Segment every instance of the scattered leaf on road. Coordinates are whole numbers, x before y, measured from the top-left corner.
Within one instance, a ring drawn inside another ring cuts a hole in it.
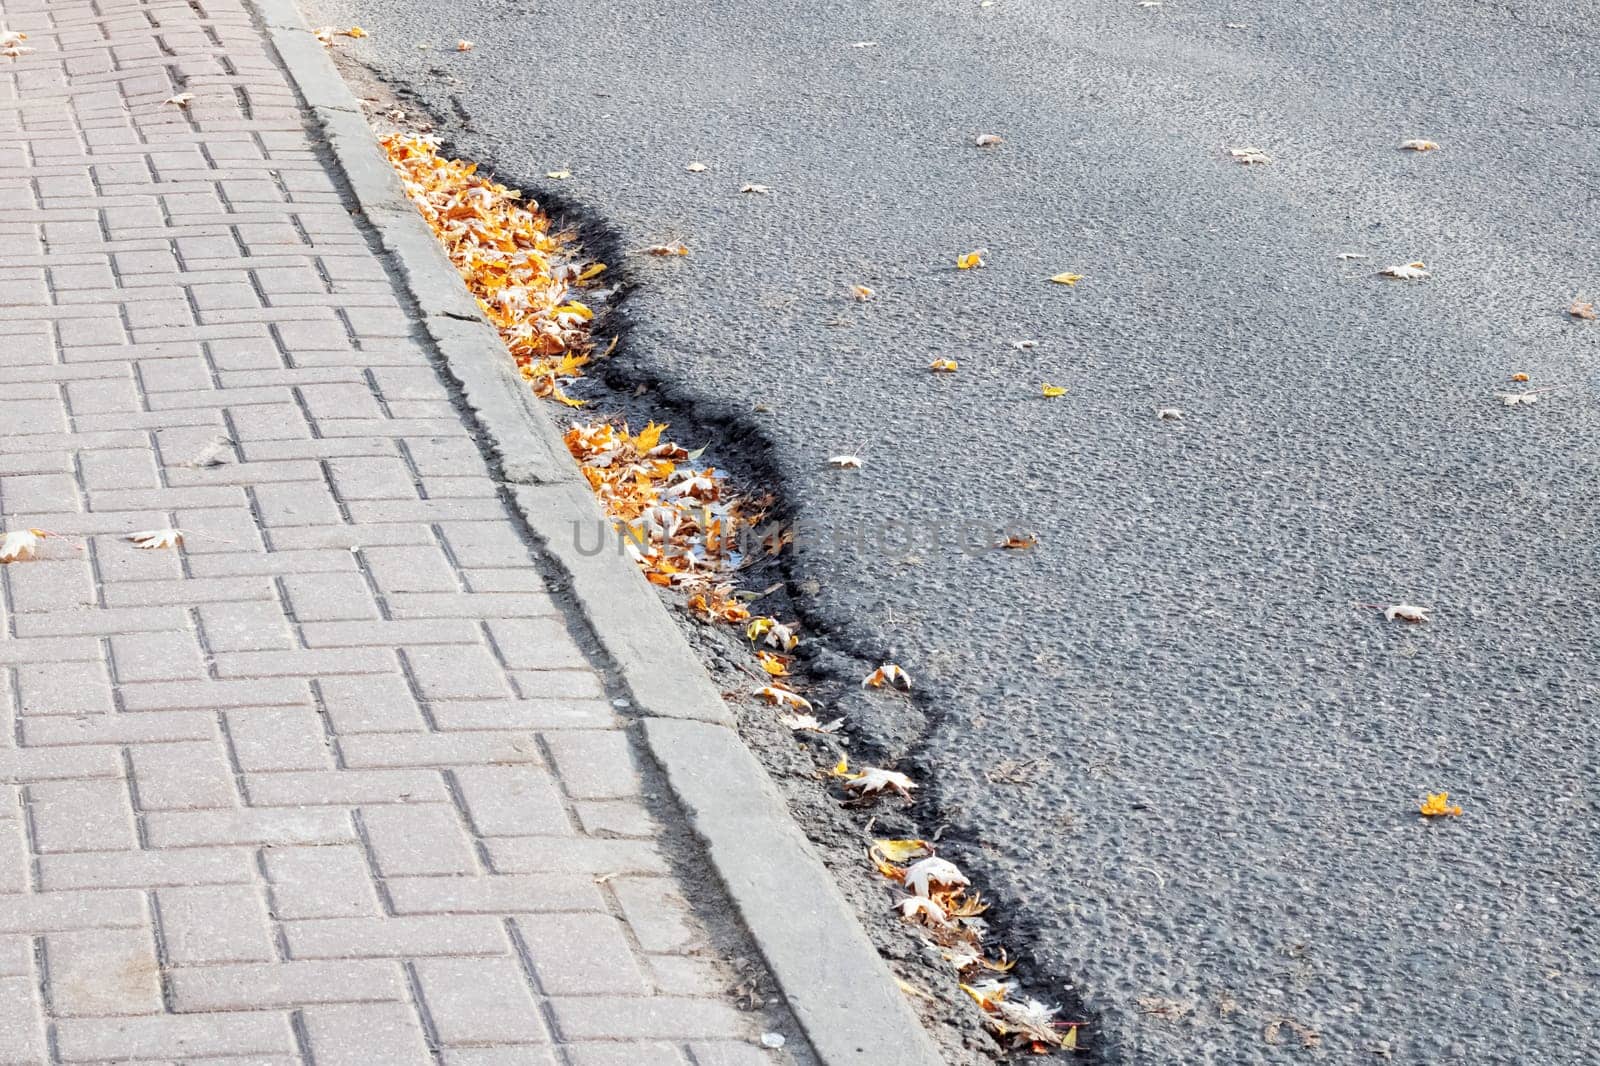
[[[134,532],[127,535],[126,539],[139,548],[148,550],[173,548],[183,543],[184,531],[173,528],[163,529]]]
[[[765,195],[771,192],[770,187],[763,184],[755,183],[747,183],[740,188],[741,193]]]
[[[846,454],[829,457],[828,463],[838,469],[858,469],[862,467],[863,461],[859,456]]]
[[[681,241],[668,244],[657,244],[649,246],[644,249],[645,254],[660,257],[679,257],[689,255],[689,249]]]
[[[986,266],[985,257],[987,249],[980,249],[958,256],[956,264],[958,269],[963,271]]]
[[[784,686],[778,685],[769,685],[756,690],[754,695],[765,700],[773,705],[794,707],[809,712],[813,707],[808,700]]]
[[[1273,161],[1272,157],[1260,149],[1252,146],[1230,148],[1227,150],[1230,157],[1242,165],[1259,165],[1268,164]]]
[[[1390,604],[1384,608],[1384,616],[1387,621],[1401,620],[1411,623],[1422,623],[1430,621],[1427,613],[1432,609],[1407,603]]]
[[[559,170],[548,171],[544,174],[546,178],[556,180],[565,180],[572,176],[570,171],[563,169]]]
[[[1428,152],[1436,150],[1440,147],[1438,143],[1430,140],[1420,139],[1410,139],[1401,143],[1399,147],[1402,149],[1417,152]]]
[[[465,52],[473,50],[475,43],[469,40],[462,39],[457,41],[455,49],[459,52]]]
[[[1054,398],[1066,395],[1068,388],[1046,382],[1041,385],[1042,395],[1046,398]]]
[[[1172,407],[1159,407],[1155,409],[1155,414],[1158,420],[1167,421],[1181,421],[1184,417],[1185,413],[1183,409]]]
[[[175,95],[166,99],[163,103],[181,108],[187,108],[190,103],[194,98],[194,94],[189,92],[183,92]]]
[[[1575,299],[1569,307],[1567,312],[1573,317],[1586,320],[1597,320],[1596,305],[1592,302]]]
[[[1443,816],[1458,817],[1462,815],[1462,808],[1458,805],[1451,805],[1448,801],[1448,791],[1435,794],[1428,794],[1426,799],[1419,805],[1420,813],[1425,817],[1439,817]]]
[[[981,134],[976,137],[974,142],[977,147],[984,148],[997,146],[1004,143],[1004,138],[994,134]]]
[[[1413,261],[1402,265],[1393,265],[1386,267],[1379,271],[1380,276],[1390,279],[1407,280],[1421,280],[1431,277],[1431,273],[1422,261]]]
[[[943,373],[955,373],[958,369],[958,364],[956,360],[950,359],[938,359],[930,363],[929,369],[934,372]]]
[[[1514,382],[1526,382],[1530,380],[1528,374],[1523,372],[1512,373],[1510,379]]]
[[[918,786],[905,774],[895,771],[873,767],[865,767],[862,771],[849,777],[844,787],[863,796],[891,791],[907,799],[911,799],[911,791]]]
[[[1009,534],[998,546],[1008,550],[1029,550],[1038,546],[1039,540],[1037,534],[1031,533],[1024,534]]]
[[[1084,275],[1068,272],[1064,272],[1050,277],[1049,280],[1054,283],[1067,286],[1074,286],[1080,281],[1084,279]]]
[[[706,164],[698,161],[692,161],[685,166],[686,171],[693,173],[705,172],[708,168]]]
[[[887,684],[905,691],[909,691],[911,687],[911,681],[909,675],[899,666],[895,664],[885,664],[876,669],[863,680],[862,687],[880,688]]]
[[[876,295],[874,290],[867,286],[858,284],[852,287],[851,292],[852,298],[859,302],[864,302],[870,300]]]

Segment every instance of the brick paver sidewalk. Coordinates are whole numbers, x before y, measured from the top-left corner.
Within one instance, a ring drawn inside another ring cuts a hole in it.
[[[612,703],[552,596],[384,270],[337,190],[275,59],[239,0],[3,0],[4,28],[25,31],[33,51],[0,66],[0,525],[54,530],[37,559],[0,566],[0,1062],[154,1061],[349,1064],[732,1065],[775,1060],[750,1042],[765,1026],[730,1003],[730,977],[688,906]],[[188,532],[180,550],[138,550],[124,534],[172,525]],[[187,110],[164,101],[181,91],[195,94]]]

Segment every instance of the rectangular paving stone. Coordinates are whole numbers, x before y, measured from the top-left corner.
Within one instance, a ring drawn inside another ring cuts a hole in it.
[[[376,1062],[388,1066],[431,1066],[433,1060],[414,1012],[407,1006],[395,1004],[359,1004],[308,1007],[302,1013],[312,1056],[317,1066],[373,1066]]]
[[[138,1059],[185,1060],[204,1055],[294,1055],[298,1052],[287,1012],[250,1011],[183,1014],[165,1014],[136,1018],[89,1018],[61,1019],[56,1028],[58,1049],[63,1062],[121,1062]]]
[[[155,894],[167,961],[175,965],[233,962],[267,961],[275,958],[270,924],[262,892],[254,886],[195,886],[159,888]]]
[[[486,916],[415,915],[411,916],[312,919],[281,922],[281,927],[291,957],[299,959],[400,958],[440,955],[503,955],[509,951],[509,943],[498,921]]]
[[[515,957],[460,959],[423,959],[415,962],[416,977],[435,1032],[441,1044],[518,1044],[547,1042],[549,1038],[540,1011],[529,990],[526,977]]]
[[[278,847],[262,851],[262,862],[270,885],[274,916],[282,920],[376,916],[379,912],[379,904],[367,860],[360,847],[352,846]]]
[[[395,877],[387,879],[386,884],[396,914],[480,913],[489,914],[510,914],[552,911],[604,911],[606,904],[593,877],[588,875],[491,874],[479,876]]]
[[[613,994],[645,995],[651,989],[625,937],[623,924],[608,914],[554,913],[517,917],[514,922],[530,958],[541,987],[549,996]],[[658,1033],[629,1034],[634,1035],[670,1035]]]
[[[361,815],[366,839],[382,876],[474,874],[480,869],[467,827],[454,807],[441,804],[407,804],[403,805],[362,808]]]
[[[319,960],[315,961],[286,961],[172,968],[168,976],[173,992],[173,1008],[180,1013],[235,1010],[294,1009],[313,1004],[404,1001],[407,997],[406,983],[398,963],[385,960]]]
[[[58,1017],[70,1017],[151,1014],[162,1010],[159,968],[152,931],[146,928],[63,931],[45,935],[45,955],[49,979],[48,988],[52,1013]]]

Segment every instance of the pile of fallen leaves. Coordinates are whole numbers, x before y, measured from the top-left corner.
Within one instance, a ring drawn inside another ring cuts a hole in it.
[[[765,516],[764,501],[751,501],[730,490],[724,473],[673,441],[662,439],[667,426],[653,421],[635,434],[626,423],[594,422],[570,425],[563,439],[629,553],[652,584],[686,593],[687,607],[708,622],[744,625],[758,668],[768,682],[753,695],[789,712],[780,720],[794,732],[836,733],[844,719],[821,723],[812,715],[812,703],[788,684],[791,654],[801,641],[794,627],[771,617],[754,617],[732,579],[743,563],[743,547]],[[570,236],[553,231],[548,217],[518,192],[480,176],[472,164],[442,157],[433,138],[390,133],[379,138],[408,195],[433,230],[536,394],[576,408],[585,403],[565,393],[593,354],[592,310],[576,298],[573,290],[605,270],[604,264],[585,264],[575,254]],[[993,959],[985,947],[987,905],[971,888],[967,875],[924,840],[876,840],[868,853],[880,873],[907,889],[895,909],[941,952],[1002,1043],[1039,1052],[1075,1047],[1078,1024],[1057,1021],[1055,1007],[1015,994],[1014,983],[996,978],[1016,965],[1001,952]],[[890,794],[909,800],[917,784],[902,772],[871,766],[852,773],[842,760],[834,769],[850,805],[864,805]],[[900,666],[886,663],[862,681],[866,688],[910,691],[911,678]],[[685,255],[683,246],[657,246],[650,254]],[[964,267],[982,266],[980,251]]]
[[[440,241],[489,321],[498,329],[521,372],[537,394],[577,408],[585,402],[568,396],[564,389],[589,361],[593,344],[588,326],[594,312],[576,297],[575,288],[599,275],[607,267],[573,258],[571,236],[553,230],[550,219],[535,205],[524,202],[521,193],[479,175],[475,164],[440,156],[437,140],[421,135],[389,133],[379,139],[407,194]]]
[[[761,510],[728,491],[725,474],[712,466],[698,467],[692,463],[699,455],[661,437],[667,425],[653,422],[634,435],[626,425],[598,422],[570,426],[564,440],[605,512],[623,538],[623,549],[641,566],[651,584],[688,592],[688,606],[703,618],[730,623],[745,623],[752,617],[728,578],[741,563],[741,534],[763,519]]]

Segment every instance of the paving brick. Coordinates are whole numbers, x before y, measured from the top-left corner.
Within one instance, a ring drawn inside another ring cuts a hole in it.
[[[504,837],[487,839],[483,842],[493,870],[509,873],[610,874],[664,874],[668,872],[664,858],[652,843],[643,841],[552,837]]]
[[[557,1058],[554,1050],[548,1047],[533,1045],[515,1046],[446,1048],[441,1050],[440,1059],[443,1066],[563,1066],[569,1060]],[[656,1060],[646,1058],[634,1060],[631,1066],[640,1066],[644,1063],[656,1066]],[[663,1060],[664,1066],[671,1060]]]
[[[178,965],[209,963],[264,961],[274,959],[273,943],[263,893],[253,886],[162,887],[155,894],[167,962]]]
[[[292,958],[308,959],[494,955],[508,954],[509,943],[498,920],[485,916],[416,915],[372,918],[337,918],[285,921],[280,923]]]
[[[636,801],[576,801],[572,806],[582,831],[589,836],[613,838],[621,837],[650,838],[660,833],[660,828],[645,808]]]
[[[320,574],[316,575],[286,575],[280,579],[295,619],[301,622],[317,621],[370,620],[380,617],[374,596],[366,582],[359,574]]]
[[[514,670],[508,673],[520,696],[527,699],[598,699],[606,694],[598,676],[592,670],[548,670],[526,671]]]
[[[101,852],[43,855],[38,859],[41,887],[59,896],[61,889],[99,888],[146,888],[176,885],[250,883],[254,877],[253,852],[243,848],[193,848],[169,850]]]
[[[331,769],[332,759],[318,716],[308,708],[275,708],[227,712],[228,733],[237,764],[244,771]]]
[[[47,881],[42,892],[7,897],[0,909],[0,934],[38,934],[62,931],[148,928],[148,916],[143,893],[128,891],[60,891]],[[99,889],[115,886],[95,886]]]
[[[200,653],[197,636],[191,632],[145,632],[116,635],[111,637],[112,658],[116,675],[119,681],[156,681],[198,679],[205,676],[205,668]]]
[[[282,608],[275,602],[205,604],[197,608],[206,644],[213,652],[279,650],[291,647],[293,642]]]
[[[129,753],[138,805],[145,811],[183,810],[233,807],[238,801],[233,771],[228,763],[224,747],[219,736],[215,741],[196,743],[140,744],[130,748]],[[195,714],[204,716],[210,729],[215,732],[215,716],[199,712],[164,712],[168,714]]]
[[[443,805],[410,804],[397,806],[367,807],[361,813],[366,835],[380,873],[385,876],[433,874],[475,874],[479,868],[467,829],[456,809]]]
[[[604,911],[605,902],[592,876],[492,874],[474,877],[398,877],[388,879],[386,883],[396,914],[490,913],[509,914],[551,911]]]
[[[260,651],[217,653],[212,659],[217,676],[227,678],[290,677],[337,674],[392,674],[398,669],[393,651],[379,648],[345,648],[339,649]]]
[[[752,1035],[753,1019],[740,1013],[728,1003],[702,999],[667,997],[640,998],[591,996],[553,998],[549,1001],[558,1032],[569,1040],[661,1038],[672,1039],[717,1037],[746,1038]]]
[[[405,979],[398,963],[384,960],[321,960],[254,963],[173,968],[168,977],[173,990],[173,1009],[182,1012],[298,1008],[309,1004],[401,1001],[407,997]]]
[[[169,1059],[174,1056],[185,1062],[204,1055],[297,1055],[296,1043],[287,1013],[254,1011],[183,1014],[165,1014],[139,1018],[102,1018],[62,1019],[56,1026],[57,1045],[63,1062],[120,1062],[136,1059]]]
[[[418,1021],[409,1007],[390,1003],[307,1007],[302,1014],[312,1055],[318,1066],[371,1066],[376,1062],[387,1066],[430,1066],[434,1061],[427,1047]]]
[[[627,942],[621,922],[607,914],[572,913],[519,916],[513,921],[530,957],[540,986],[548,996],[615,994],[646,995],[650,987]],[[670,1035],[658,1032],[632,1035]]]
[[[400,804],[432,802],[447,803],[450,798],[442,777],[435,771],[400,769],[346,769],[296,772],[247,773],[244,778],[246,792],[251,803],[262,806]]]
[[[688,1061],[679,1048],[657,1041],[643,1042],[627,1041],[614,1043],[606,1042],[563,1044],[563,1050],[572,1066],[634,1066],[641,1063],[648,1063],[652,1066],[686,1066]]]
[[[705,934],[691,912],[688,902],[677,889],[657,878],[616,878],[608,882],[622,909],[624,918],[644,952],[692,954],[705,946]]]
[[[134,711],[196,708],[229,708],[240,709],[261,706],[311,706],[310,685],[298,678],[162,682],[120,685],[119,694],[125,710]]]
[[[162,1009],[159,967],[152,934],[147,928],[82,930],[52,933],[45,936],[45,952],[52,1012],[59,1017],[103,1016],[154,1013]]]
[[[245,845],[278,846],[288,844],[327,844],[353,842],[357,836],[344,810],[321,808],[269,808],[260,807],[238,810],[202,810],[175,812],[151,812],[144,818],[148,845],[155,848],[189,848],[212,845]]]
[[[531,619],[500,619],[487,621],[486,625],[502,660],[512,669],[580,669],[590,665],[561,618],[536,618]]]
[[[511,694],[504,672],[491,653],[484,647],[455,647],[422,646],[405,648],[404,655],[422,698],[432,700],[503,698]]]
[[[23,744],[32,747],[91,744],[97,745],[199,740],[216,737],[215,716],[197,711],[160,711],[135,714],[101,714],[85,716],[50,716],[26,718],[19,723]]]
[[[473,766],[456,769],[453,773],[474,828],[481,836],[555,836],[573,832],[572,823],[565,810],[560,793],[552,776],[540,768],[524,766]]]
[[[460,582],[441,549],[434,547],[364,547],[361,554],[368,570],[378,588],[385,593],[454,592],[459,590]]]
[[[331,458],[327,464],[336,490],[340,498],[346,501],[376,499],[416,500],[418,496],[417,485],[411,472],[401,458],[369,457]]]
[[[614,799],[637,795],[642,788],[637,763],[626,733],[619,731],[574,731],[552,732],[545,738],[564,790],[571,796],[581,799]]]
[[[268,849],[261,855],[271,889],[273,913],[281,920],[375,916],[379,913],[379,904],[365,856],[358,846],[323,846],[319,847],[283,847]]]
[[[549,1036],[517,960],[509,957],[461,959],[423,959],[414,964],[418,982],[434,1031],[442,1045],[547,1043]]]
[[[41,853],[94,851],[137,847],[137,840],[129,794],[123,782],[117,780],[45,781],[28,787],[28,806],[37,851]]]
[[[612,727],[616,721],[615,712],[608,702],[597,700],[573,700],[533,699],[529,700],[486,700],[437,702],[430,705],[430,712],[439,729],[472,731],[518,729],[541,731],[559,729],[592,729]]]
[[[7,568],[6,575],[10,588],[12,609],[19,614],[34,612],[52,612],[71,607],[96,604],[96,598],[92,572],[87,557],[74,559],[42,559],[30,562],[27,566],[12,566]]]
[[[34,991],[34,982],[30,976],[8,976],[0,979],[0,1062],[22,1064],[49,1062],[43,1014]]]
[[[361,734],[338,737],[337,744],[346,765],[353,767],[440,767],[491,764],[537,764],[542,760],[534,735],[524,732],[484,732],[471,733],[409,733]]]

